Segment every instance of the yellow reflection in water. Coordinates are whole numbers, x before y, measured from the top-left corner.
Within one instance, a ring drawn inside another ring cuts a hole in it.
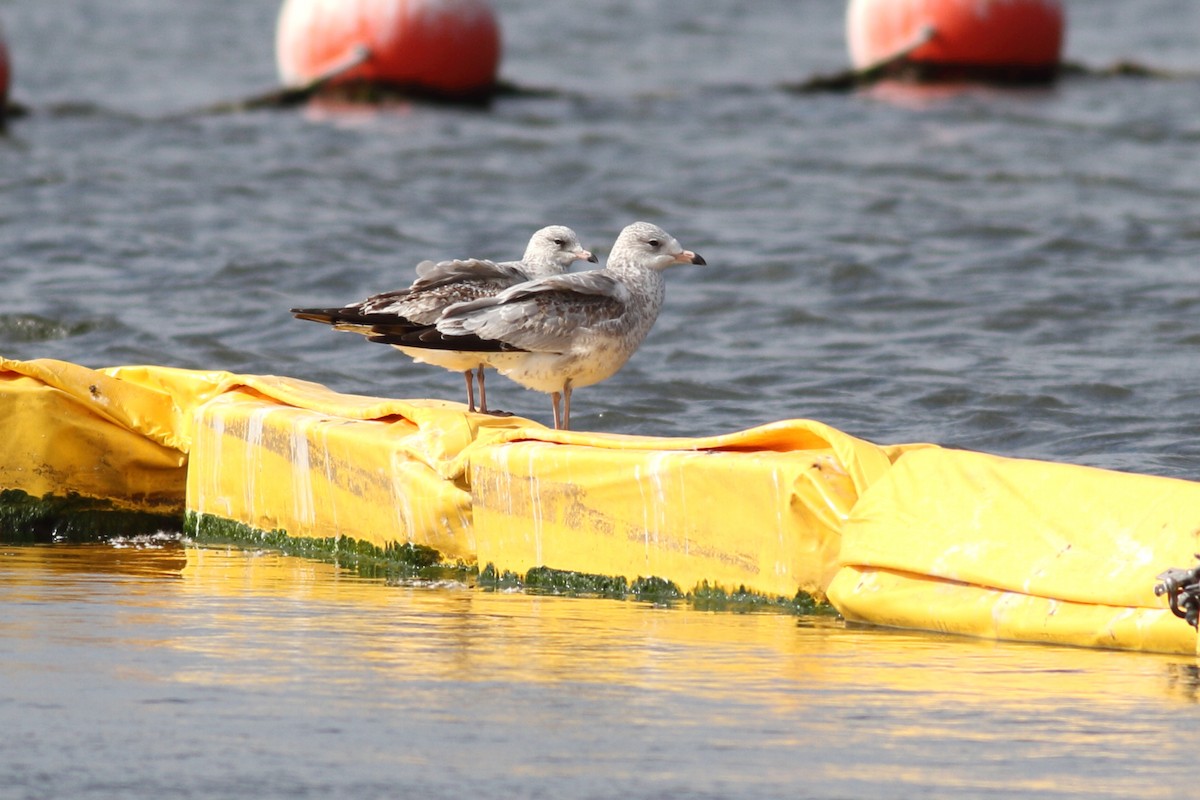
[[[303,680],[309,674],[333,682],[383,677],[392,682],[449,681],[589,682],[697,693],[714,700],[727,697],[760,702],[782,717],[854,695],[867,715],[873,703],[893,704],[899,696],[914,712],[951,703],[964,714],[1003,706],[1014,711],[1070,701],[1118,710],[1144,702],[1194,703],[1200,692],[1200,667],[1193,658],[1019,644],[847,626],[832,619],[700,611],[681,605],[665,609],[634,602],[488,592],[461,585],[389,586],[322,563],[263,552],[172,546],[127,546],[0,547],[0,602],[42,604],[84,602],[113,604],[126,640],[142,647],[166,647],[203,656],[171,679],[222,685]]]
[[[36,585],[61,582],[63,578],[81,578],[87,576],[124,576],[156,580],[177,578],[187,563],[187,555],[173,538],[151,536],[128,540],[119,539],[102,545],[0,545],[0,567],[4,568],[6,583]]]
[[[204,639],[219,657],[244,656],[251,639],[274,649],[265,658],[334,659],[395,674],[395,679],[590,681],[668,688],[682,685],[711,697],[777,692],[771,706],[786,715],[796,703],[811,707],[814,692],[838,696],[848,693],[903,694],[914,707],[952,697],[964,710],[1000,702],[1010,707],[1071,699],[1120,707],[1144,698],[1194,701],[1200,681],[1193,660],[1177,657],[1006,643],[847,626],[829,619],[697,611],[687,607],[658,608],[634,602],[486,592],[460,585],[396,587],[356,577],[331,565],[266,553],[189,548],[181,582],[184,593],[238,602],[197,604],[213,615],[212,624],[229,626],[230,636]],[[280,637],[238,636],[248,625],[280,631]],[[303,635],[303,653],[287,645]],[[778,691],[802,686],[802,696]]]
[[[696,748],[746,766],[739,779],[768,770],[761,780],[783,785],[800,775],[863,797],[881,787],[1015,795],[1166,796],[1181,783],[1160,778],[1191,774],[1191,737],[1172,733],[1189,730],[1200,674],[1194,658],[1007,643],[856,627],[828,619],[661,608],[633,602],[486,592],[462,585],[390,586],[320,563],[263,552],[173,546],[160,549],[0,546],[0,649],[49,655],[10,659],[9,671],[44,669],[62,654],[89,686],[153,685],[165,696],[191,701],[231,698],[254,706],[246,713],[285,725],[310,719],[289,707],[298,702],[326,719],[353,720],[376,706],[412,722],[418,736],[431,732],[453,741],[485,720],[499,742],[514,724],[530,732],[525,739],[563,755],[558,739],[602,743],[618,760],[633,758],[650,742],[670,739],[669,759],[685,758]],[[637,732],[637,738],[585,734],[600,703],[608,725]],[[435,742],[411,757],[437,763],[444,749]],[[1128,759],[1130,764],[1092,775],[1108,759]],[[535,761],[523,768],[553,772],[558,761]]]

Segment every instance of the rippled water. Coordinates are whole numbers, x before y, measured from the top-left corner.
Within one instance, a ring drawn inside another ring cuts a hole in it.
[[[664,314],[641,351],[614,379],[576,394],[576,427],[680,436],[723,432],[788,417],[812,417],[879,443],[918,441],[1182,477],[1197,476],[1200,219],[1200,5],[1187,0],[1068,2],[1068,58],[1098,67],[1126,57],[1184,73],[1176,81],[1074,77],[1042,90],[883,87],[851,95],[796,95],[778,86],[845,67],[841,0],[760,2],[604,0],[585,4],[500,0],[507,80],[564,90],[556,99],[503,99],[487,112],[402,105],[370,110],[326,103],[298,111],[205,115],[187,111],[272,88],[275,0],[163,3],[156,0],[7,0],[0,7],[16,69],[15,97],[33,110],[0,138],[0,355],[106,365],[141,363],[293,375],[357,393],[460,399],[460,377],[411,365],[395,351],[290,318],[289,306],[345,302],[409,282],[415,262],[432,257],[516,257],[531,231],[551,221],[572,225],[602,255],[621,226],[640,217],[662,224],[711,266],[673,272]],[[988,644],[857,630],[788,617],[715,615],[630,604],[483,594],[458,587],[385,587],[291,560],[198,551],[4,547],[0,568],[0,796],[551,796],[560,797],[1173,796],[1191,788],[1196,669],[1191,660]],[[547,421],[548,401],[497,379],[489,400]]]
[[[1198,677],[1194,659],[1011,644],[847,628],[830,620],[658,608],[634,603],[486,593],[459,586],[396,587],[340,573],[330,566],[275,555],[125,543],[125,547],[1,547],[0,557],[0,723],[6,735],[0,766],[0,797],[428,797],[634,798],[1025,797],[1179,797],[1193,789]]]
[[[136,362],[299,376],[360,393],[460,399],[460,377],[409,363],[395,351],[290,318],[289,306],[344,302],[407,283],[419,259],[468,255],[516,257],[532,229],[550,221],[570,224],[602,254],[622,225],[638,217],[657,221],[710,261],[707,269],[675,269],[664,314],[641,351],[616,378],[577,395],[578,428],[686,435],[722,432],[788,417],[813,417],[877,442],[919,441],[1186,477],[1197,473],[1196,419],[1200,228],[1200,98],[1196,80],[1071,78],[1042,91],[882,88],[852,95],[795,95],[777,86],[845,67],[841,2],[692,3],[686,16],[666,0],[609,0],[584,6],[512,0],[499,4],[507,48],[502,74],[516,84],[562,88],[559,99],[505,99],[487,113],[405,105],[375,111],[326,105],[303,111],[179,117],[178,113],[273,86],[272,39],[276,2],[224,0],[186,8],[144,0],[13,0],[1,7],[16,65],[15,96],[34,110],[0,141],[0,243],[5,254],[0,351],[13,358],[58,357],[97,367]],[[1200,6],[1184,0],[1137,4],[1095,0],[1069,4],[1068,58],[1099,66],[1127,57],[1179,71],[1196,71]],[[497,380],[499,406],[548,420],[546,398]]]

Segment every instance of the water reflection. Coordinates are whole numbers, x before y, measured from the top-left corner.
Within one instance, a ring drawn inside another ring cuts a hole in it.
[[[152,579],[178,578],[187,563],[186,554],[176,535],[164,535],[118,538],[103,544],[71,546],[44,545],[30,546],[0,543],[0,563],[12,581],[26,580],[34,583],[47,580],[76,578],[84,580],[86,575],[142,577]]]
[[[925,111],[942,107],[949,101],[971,99],[980,101],[1021,99],[1028,100],[1041,100],[1053,97],[1058,88],[1054,85],[1036,86],[996,86],[967,82],[916,83],[907,81],[885,80],[861,90],[862,94],[875,100],[912,111]]]
[[[684,608],[658,608],[630,602],[483,592],[460,585],[388,587],[324,564],[263,553],[188,548],[181,590],[202,599],[217,623],[237,629],[256,622],[265,660],[280,651],[271,631],[306,634],[308,655],[337,658],[410,677],[462,680],[504,679],[543,682],[589,681],[644,686],[685,684],[710,696],[752,692],[793,682],[833,692],[863,691],[899,693],[917,703],[954,696],[960,704],[1038,702],[1049,696],[1123,705],[1131,698],[1178,697],[1186,667],[1194,666],[1157,656],[994,642],[846,625],[823,618],[711,613]],[[221,638],[209,643],[223,660],[238,655],[221,651]],[[1169,681],[1147,680],[1158,674],[1170,675]]]
[[[528,796],[535,787],[561,797],[614,796],[877,796],[881,791],[940,796],[1166,796],[1191,782],[1191,711],[1200,687],[1200,667],[1185,658],[1003,643],[847,626],[831,619],[657,608],[632,602],[483,592],[463,585],[390,586],[322,564],[273,554],[177,546],[133,552],[95,547],[0,547],[0,725],[77,743],[90,730],[103,730],[123,747],[100,747],[93,759],[145,770],[137,751],[169,760],[204,736],[253,743],[253,759],[234,748],[224,766],[232,776],[287,763],[292,787],[350,791],[329,767],[353,765],[357,789],[382,786],[458,797],[467,788]],[[22,758],[52,776],[55,756],[22,743]],[[41,789],[64,796],[77,787],[59,777]],[[166,737],[154,732],[166,721],[187,726]],[[145,568],[132,567],[129,556],[147,559]]]
[[[1193,662],[1167,663],[1166,674],[1166,687],[1169,695],[1194,703],[1200,700],[1200,666]]]

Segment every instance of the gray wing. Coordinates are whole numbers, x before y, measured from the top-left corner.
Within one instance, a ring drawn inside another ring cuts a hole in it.
[[[600,271],[593,271],[544,277],[512,287],[492,297],[457,304],[446,309],[437,325],[439,332],[449,335],[473,335],[485,340],[496,340],[526,351],[543,352],[564,352],[581,332],[588,329],[602,329],[618,322],[627,311],[631,293],[623,283]]]
[[[505,286],[511,286],[528,280],[529,276],[520,262],[495,262],[484,259],[458,259],[438,262],[424,261],[416,266],[418,277],[410,287],[409,292],[417,292],[463,281],[482,281],[490,283],[501,283]]]
[[[478,259],[436,262],[424,261],[417,268],[419,276],[409,288],[374,296],[357,305],[356,309],[360,314],[369,316],[373,322],[381,322],[379,315],[396,317],[421,325],[432,325],[446,308],[451,305],[494,295],[504,289],[528,279],[519,264],[512,262],[499,263]]]
[[[410,330],[432,325],[446,308],[455,304],[492,296],[530,278],[521,262],[494,262],[482,259],[464,259],[438,262],[424,261],[416,266],[418,278],[407,288],[376,294],[361,301],[337,308],[294,308],[291,312],[299,318],[321,322],[342,330],[367,335],[375,334],[374,326],[385,326],[393,332],[401,329]]]

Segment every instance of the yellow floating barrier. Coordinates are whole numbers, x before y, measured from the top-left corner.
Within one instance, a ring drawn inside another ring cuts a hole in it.
[[[71,517],[86,516],[86,525],[101,525],[103,517],[114,517],[117,525],[130,525],[131,515],[150,515],[152,525],[183,511],[186,470],[186,444],[178,434],[172,399],[167,393],[69,363],[47,360],[22,362],[0,359],[0,410],[4,443],[0,450],[0,484],[10,522],[0,528],[27,527],[54,532],[72,529]]]
[[[468,453],[475,532],[480,562],[520,573],[538,566],[628,578],[655,576],[667,578],[686,591],[705,583],[730,591],[742,589],[770,596],[794,597],[799,591],[821,598],[835,571],[842,525],[862,490],[891,467],[887,451],[816,422],[795,420],[728,435],[694,439],[671,439],[539,430],[510,431],[507,441],[481,441]]]
[[[829,598],[847,619],[899,627],[941,631],[993,638],[1167,652],[1196,652],[1197,632],[1167,611],[1164,599],[1154,595],[1155,577],[1166,568],[1190,566],[1200,550],[1200,483],[937,448],[907,452],[862,496],[843,528],[841,568],[829,589]]]
[[[475,545],[471,517],[471,499],[460,458],[463,450],[478,438],[481,428],[507,428],[530,423],[516,418],[503,419],[466,413],[462,404],[437,401],[393,401],[336,394],[314,383],[278,378],[267,380],[242,377],[242,383],[196,409],[187,492],[187,510],[196,517],[197,533],[214,520],[231,520],[261,531],[280,530],[295,538],[328,539],[346,537],[383,549],[399,543],[435,549],[443,560],[475,563]]]
[[[1196,654],[1196,631],[1172,614],[1154,590],[1158,575],[1170,567],[1191,567],[1200,548],[1200,483],[914,445],[879,447],[813,421],[790,420],[721,436],[673,439],[549,430],[528,420],[469,414],[461,404],[428,400],[401,401],[339,394],[313,383],[286,378],[146,367],[92,370],[58,361],[0,361],[0,406],[8,446],[0,450],[0,532],[25,524],[54,526],[78,509],[145,513],[190,531],[219,538],[231,526],[268,542],[315,542],[314,555],[418,548],[425,561],[527,576],[544,569],[630,581],[655,578],[699,595],[702,588],[788,599],[803,593],[828,600],[850,621],[1003,639]],[[48,523],[27,509],[56,498],[83,499]]]

